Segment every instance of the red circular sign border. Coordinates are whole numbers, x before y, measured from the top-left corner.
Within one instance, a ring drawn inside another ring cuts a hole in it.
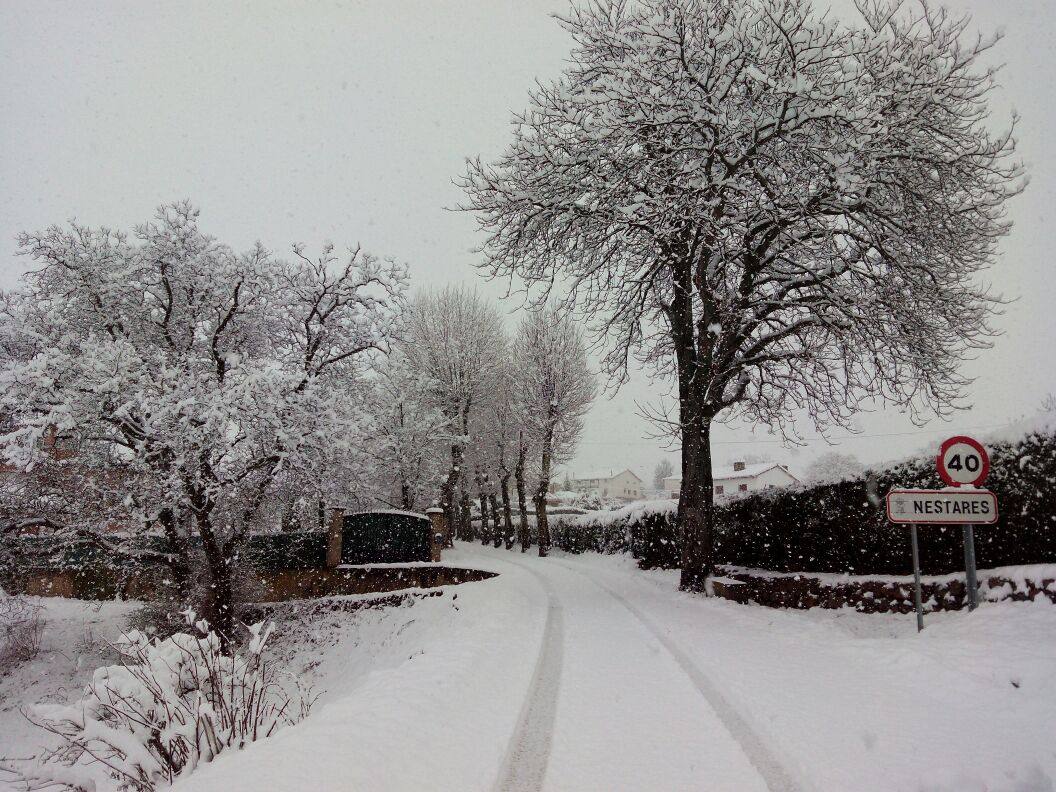
[[[988,476],[990,468],[990,462],[988,453],[983,445],[972,437],[960,435],[949,438],[941,444],[937,459],[937,468],[940,478],[950,486],[959,487],[976,487],[982,484]],[[964,443],[974,448],[980,455],[982,462],[980,474],[974,481],[966,483],[958,482],[950,477],[943,462],[946,451],[953,445],[959,443]]]

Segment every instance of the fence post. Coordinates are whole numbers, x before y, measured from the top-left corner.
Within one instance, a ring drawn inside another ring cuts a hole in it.
[[[327,568],[335,568],[341,563],[342,549],[342,535],[344,520],[344,508],[331,508],[330,513],[330,518],[328,526],[328,541],[326,559]]]
[[[434,562],[440,562],[442,548],[447,537],[447,527],[446,523],[447,519],[445,509],[434,507],[427,510],[426,514],[430,520],[429,535],[430,560]]]

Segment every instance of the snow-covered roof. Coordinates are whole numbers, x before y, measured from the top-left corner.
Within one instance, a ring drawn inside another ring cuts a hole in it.
[[[742,478],[754,478],[774,468],[779,468],[794,479],[796,478],[782,464],[775,462],[764,462],[744,466],[746,467],[742,470],[734,470],[732,466],[713,471],[713,480],[718,481]],[[664,479],[664,481],[681,482],[682,476],[672,476]]]
[[[577,475],[572,477],[573,481],[594,480],[604,480],[614,478],[624,473],[628,473],[637,480],[641,482],[641,479],[629,469],[627,469],[614,473],[611,469],[607,472],[591,472]]]

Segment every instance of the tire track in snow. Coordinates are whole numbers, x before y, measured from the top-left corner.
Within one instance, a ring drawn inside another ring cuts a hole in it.
[[[549,761],[560,683],[563,652],[564,621],[562,608],[549,582],[529,566],[505,559],[506,563],[511,563],[527,571],[537,579],[547,595],[548,607],[541,644],[529,688],[520,715],[517,727],[509,743],[499,776],[494,788],[496,792],[536,792],[542,788]]]
[[[610,595],[633,615],[657,640],[671,656],[697,689],[734,739],[741,747],[749,761],[761,776],[771,792],[801,792],[800,785],[771,751],[763,740],[710,679],[678,645],[674,643],[652,619],[620,594],[601,582],[596,577],[580,567],[563,563],[551,557],[550,561],[586,579]]]

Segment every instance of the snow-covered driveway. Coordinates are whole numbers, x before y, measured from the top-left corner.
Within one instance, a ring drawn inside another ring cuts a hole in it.
[[[1056,611],[1051,605],[987,604],[975,613],[930,616],[926,633],[916,635],[912,617],[825,611],[781,612],[680,594],[675,572],[642,573],[626,558],[557,555],[547,558],[461,544],[444,561],[500,572],[493,580],[459,586],[407,608],[364,616],[355,634],[320,657],[325,695],[307,721],[238,753],[226,754],[177,785],[177,790],[539,790],[1006,790],[1020,792],[1053,790],[1056,762]]]

